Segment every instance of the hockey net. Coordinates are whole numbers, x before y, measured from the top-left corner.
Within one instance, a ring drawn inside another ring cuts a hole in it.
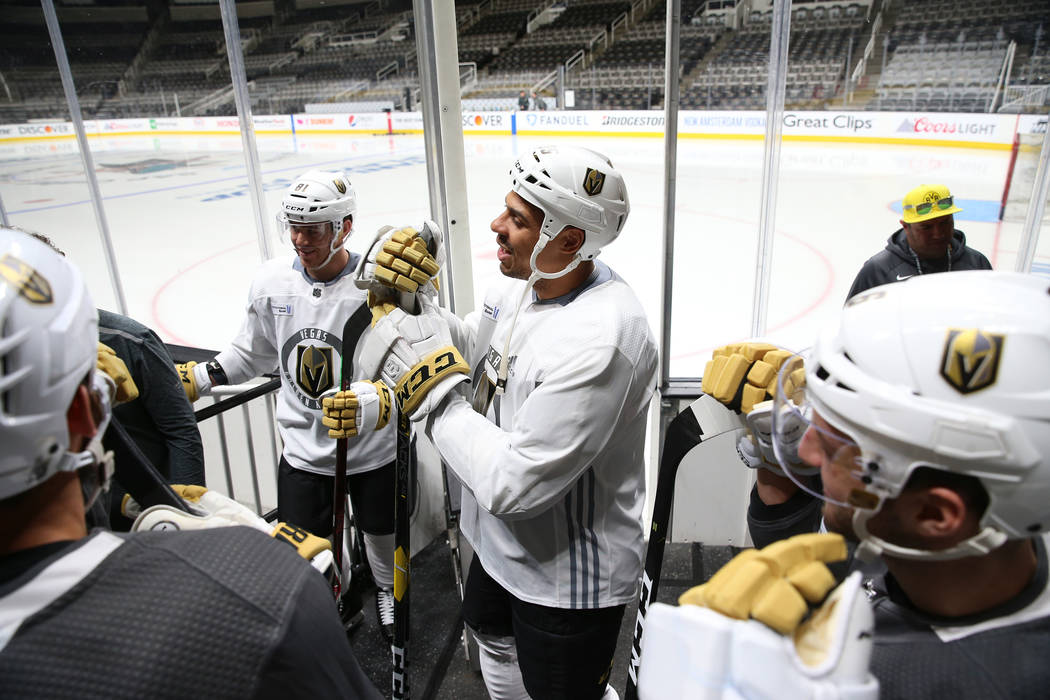
[[[1029,133],[1027,134],[1017,134],[1014,139],[1009,167],[1004,186],[1000,212],[1000,219],[1004,221],[1013,221],[1020,222],[1024,220],[1030,204],[1041,149],[1045,133]],[[1044,208],[1043,222],[1050,222],[1050,205]]]

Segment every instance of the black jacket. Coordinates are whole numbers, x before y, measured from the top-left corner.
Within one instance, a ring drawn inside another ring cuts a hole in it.
[[[902,227],[890,236],[884,249],[867,260],[857,275],[849,292],[847,300],[860,293],[876,286],[904,280],[914,275],[949,271],[970,270],[991,270],[992,266],[985,256],[976,250],[965,246],[965,234],[957,229],[953,231],[950,256],[936,260],[923,260],[919,262],[907,242],[906,235]]]

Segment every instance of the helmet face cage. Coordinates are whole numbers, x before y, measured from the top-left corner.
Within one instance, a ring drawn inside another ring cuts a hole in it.
[[[534,149],[514,162],[510,171],[512,191],[543,211],[544,217],[541,227],[540,248],[570,225],[585,232],[585,241],[578,253],[579,260],[591,260],[622,231],[630,207],[622,176],[605,156],[586,148],[562,146],[545,146]],[[535,265],[536,250],[533,256],[533,272],[537,272]]]
[[[344,246],[346,237],[339,236],[344,219],[355,215],[357,208],[356,193],[345,174],[338,171],[325,171],[315,170],[302,174],[287,190],[281,202],[281,208],[276,217],[278,233],[286,245],[291,244],[292,227],[296,225],[306,226],[328,224],[333,235],[329,247],[329,254],[324,264],[331,260],[335,253]],[[318,225],[319,230],[315,235],[320,236],[327,228]]]
[[[97,311],[78,270],[52,248],[24,233],[0,228],[0,348],[0,442],[5,446],[0,456],[0,500],[28,490],[60,471],[71,471],[84,462],[69,452],[69,436],[66,415],[77,388],[93,373],[97,356]]]
[[[822,334],[806,364],[806,400],[836,429],[848,435],[857,447],[855,471],[871,501],[865,513],[863,499],[850,498],[858,535],[868,538],[863,526],[885,499],[899,496],[914,470],[922,466],[977,477],[990,498],[981,521],[982,533],[946,553],[923,553],[927,559],[963,556],[1007,538],[1022,538],[1050,529],[1050,293],[1046,281],[1026,274],[969,271],[924,277],[870,290],[847,303],[838,326]],[[872,328],[896,331],[872,334]]]
[[[773,401],[771,442],[775,454],[783,472],[803,491],[826,502],[845,507],[853,505],[872,508],[875,504],[862,502],[853,504],[832,498],[824,492],[816,490],[802,477],[813,472],[804,472],[797,467],[797,451],[800,440],[799,431],[812,433],[808,439],[818,438],[822,448],[828,451],[831,462],[860,477],[859,461],[860,447],[846,434],[822,426],[814,420],[811,399],[806,392],[806,382],[798,384],[792,379],[802,373],[797,370],[803,370],[805,361],[803,355],[797,353],[785,361],[777,375],[777,387]]]

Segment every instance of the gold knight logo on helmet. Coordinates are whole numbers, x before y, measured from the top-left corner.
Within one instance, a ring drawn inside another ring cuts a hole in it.
[[[346,194],[346,185],[341,179],[332,180],[335,187],[340,194]]]
[[[333,373],[333,350],[329,347],[320,347],[313,345],[299,345],[297,349],[298,382],[303,391],[311,397],[316,398],[334,386]]]
[[[977,329],[949,329],[946,339],[940,374],[953,388],[963,394],[968,394],[988,387],[995,383],[1002,354],[1002,349],[1005,336],[983,332]]]
[[[604,184],[606,176],[605,174],[592,168],[587,168],[582,186],[585,192],[590,196],[594,196],[600,193]]]
[[[31,303],[45,305],[53,302],[52,288],[47,280],[31,266],[11,254],[5,254],[0,260],[0,278],[10,285],[19,294]]]

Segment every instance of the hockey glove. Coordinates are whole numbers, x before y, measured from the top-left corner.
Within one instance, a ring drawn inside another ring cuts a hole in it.
[[[114,350],[104,343],[98,342],[97,369],[103,371],[114,383],[116,388],[112,403],[116,405],[131,401],[139,397],[139,391],[124,361],[116,355]]]
[[[197,374],[194,370],[198,363],[192,361],[187,363],[176,363],[175,366],[176,371],[179,376],[188,399],[192,403],[198,400],[201,396],[206,394],[210,388],[210,380],[208,380],[206,372],[202,373],[205,380],[209,386],[203,386],[198,382]]]
[[[706,364],[702,379],[702,390],[730,408],[748,415],[756,404],[772,398],[776,391],[777,372],[781,365],[794,354],[767,343],[739,343],[724,346],[713,351],[711,360]]]
[[[773,400],[768,400],[755,405],[746,418],[749,432],[740,438],[737,445],[738,455],[745,464],[752,468],[763,468],[779,475],[784,475],[773,447],[772,422]],[[809,425],[797,412],[783,414],[785,426],[781,427],[779,434],[781,456],[789,460],[788,467],[796,474],[807,476],[818,473],[820,468],[808,465],[798,457],[798,446]]]
[[[335,439],[356,437],[359,433],[382,429],[389,423],[391,411],[391,391],[383,382],[359,381],[351,384],[348,390],[328,392],[322,399],[323,425],[329,428],[328,436]]]
[[[750,433],[738,440],[737,451],[742,461],[751,468],[764,468],[779,475],[784,475],[772,445],[772,411],[774,407],[773,397],[777,390],[777,375],[780,367],[795,354],[766,343],[736,343],[716,349],[706,366],[702,381],[702,390],[730,408],[745,415]],[[816,470],[807,466],[797,458],[797,447],[806,428],[805,423],[796,415],[784,417],[797,425],[795,430],[781,430],[781,437],[791,437],[788,443],[781,442],[781,446],[790,456],[790,468],[800,474],[813,474]],[[804,371],[801,366],[788,376],[788,382],[804,382]],[[788,386],[788,392],[793,391],[793,386]]]
[[[382,291],[370,290],[367,296],[367,301],[372,317],[371,326],[374,327],[377,322],[396,308],[398,308],[397,299],[399,295],[393,293],[389,290]]]
[[[469,368],[452,342],[448,323],[428,296],[419,296],[421,310],[418,315],[409,315],[399,308],[394,308],[375,322],[372,330],[363,337],[359,363],[365,376],[377,377],[394,390],[394,396],[400,410],[406,412],[413,421],[423,419],[457,384],[468,380]]]
[[[828,596],[824,603],[790,636],[783,636],[756,622],[731,619],[707,608],[688,605],[676,607],[654,602],[647,614],[638,682],[639,696],[642,700],[672,698],[747,698],[769,700],[811,700],[815,698],[853,700],[878,700],[878,681],[869,671],[874,625],[873,613],[863,590],[861,573],[854,572]]]
[[[807,603],[820,603],[835,584],[835,579],[824,563],[844,560],[848,554],[842,535],[827,533],[807,533],[776,542],[760,550],[751,549],[741,552],[711,577],[707,583],[690,589],[678,599],[681,604],[702,605],[730,617],[743,620],[753,618],[782,634],[791,634],[808,611]]]
[[[243,525],[254,528],[292,545],[302,557],[324,574],[333,563],[330,542],[295,526],[284,523],[271,524],[247,507],[215,491],[201,486],[175,484],[170,487],[182,498],[191,505],[196,514],[192,515],[167,505],[156,505],[143,510],[129,495],[125,495],[121,505],[121,512],[127,517],[135,519],[130,531],[167,530],[194,530]]]
[[[377,233],[376,237],[355,273],[355,285],[380,293],[383,287],[411,294],[419,292],[430,295],[436,294],[438,284],[437,275],[444,258],[441,232],[433,222],[425,221],[420,230],[410,227],[395,229],[390,226],[383,226]]]

